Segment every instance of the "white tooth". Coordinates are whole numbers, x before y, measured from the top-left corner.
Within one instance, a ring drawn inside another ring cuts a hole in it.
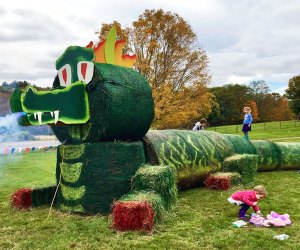
[[[57,123],[59,116],[59,110],[55,110],[57,111],[54,111],[54,116],[55,118],[54,117],[55,121],[55,125]]]
[[[34,116],[35,121],[37,118],[37,113],[35,111]]]
[[[38,119],[40,126],[42,123],[42,112],[37,112]]]
[[[52,119],[53,117],[53,112],[50,112]]]

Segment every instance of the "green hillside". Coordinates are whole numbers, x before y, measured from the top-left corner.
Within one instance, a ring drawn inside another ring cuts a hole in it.
[[[300,121],[291,120],[293,121],[288,121],[260,123],[256,123],[252,124],[252,130],[249,134],[250,139],[256,140],[259,139],[269,139],[274,141],[293,142],[300,142]],[[230,134],[243,135],[242,129],[242,125],[241,124],[237,125],[232,125],[224,126],[210,127],[206,129],[209,130],[219,132],[225,134]]]

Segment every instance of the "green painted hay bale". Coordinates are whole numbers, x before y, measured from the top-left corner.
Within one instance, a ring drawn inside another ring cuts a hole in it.
[[[209,131],[200,131],[200,136],[202,136],[206,137],[211,141],[215,148],[215,155],[218,160],[218,161],[223,162],[225,158],[226,158],[236,153],[232,144],[231,141],[228,140],[227,137],[220,133]]]
[[[177,200],[176,174],[175,168],[171,166],[152,166],[146,165],[136,171],[138,172],[135,175],[132,180],[132,190],[139,191],[143,190],[148,191],[153,191],[159,194],[163,201],[165,209],[168,210],[172,208],[176,204]]]
[[[281,153],[281,163],[279,167],[280,170],[285,170],[300,169],[300,143],[291,143],[277,142],[279,143],[275,143]]]
[[[184,189],[199,186],[209,174],[219,171],[221,168],[221,163],[229,156],[236,154],[256,154],[256,150],[252,143],[240,136],[234,135],[223,135],[219,133],[208,131],[194,132],[196,131],[172,130],[154,130],[148,132],[144,139],[145,146],[149,162],[153,164],[168,165],[175,166],[177,170],[177,183],[180,188]]]
[[[57,152],[57,169],[56,174],[57,182],[59,182],[61,173],[61,182],[59,186],[57,197],[57,202],[59,207],[64,210],[84,213],[89,214],[95,214],[97,213],[106,214],[110,213],[112,203],[131,190],[131,179],[139,167],[145,164],[144,148],[142,142],[100,142],[102,143],[59,146]]]
[[[151,123],[154,116],[154,105],[151,88],[149,83],[143,75],[132,69],[109,64],[95,63],[95,70],[92,82],[96,84],[96,88],[92,91],[88,93],[90,112],[90,121],[84,124],[78,125],[73,125],[66,128],[59,126],[54,126],[53,130],[61,142],[65,140],[70,143],[92,142],[122,140],[133,140],[142,139],[149,129]]]
[[[279,149],[276,145],[276,144],[271,141],[265,140],[253,140],[252,143],[256,150],[256,152],[258,156],[258,171],[273,171],[278,169],[281,161],[281,153]]]
[[[55,186],[48,186],[50,187],[36,188],[32,189],[32,206],[36,206],[47,205],[51,204],[52,200],[54,199],[55,193],[57,187]],[[56,196],[54,201],[55,203],[56,201]]]
[[[145,138],[146,149],[149,157],[149,160],[152,164],[156,164],[174,166],[177,170],[177,183],[180,188],[184,189],[198,186],[202,183],[206,176],[213,172],[219,171],[221,165],[218,159],[215,146],[212,142],[212,140],[206,135],[192,131],[176,130],[154,130],[148,132]],[[209,132],[213,134],[215,132]]]
[[[254,174],[257,169],[258,161],[258,157],[257,155],[245,154],[239,154],[228,157],[224,160],[223,165],[223,170],[226,171],[233,172],[237,172],[242,175],[243,182],[244,184],[249,183],[254,181]]]
[[[232,145],[235,154],[256,154],[256,151],[254,147],[250,141],[245,139],[241,136],[238,135],[224,134],[224,136]]]
[[[154,222],[157,223],[161,222],[163,220],[165,212],[164,205],[164,203],[160,195],[156,193],[152,192],[144,191],[133,191],[123,196],[118,200],[121,201],[139,201],[141,202],[146,201],[151,204],[154,211]]]

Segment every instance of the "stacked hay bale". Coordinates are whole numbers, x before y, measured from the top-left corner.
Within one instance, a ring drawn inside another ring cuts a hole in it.
[[[167,210],[171,209],[172,207],[176,205],[177,199],[176,175],[176,169],[172,166],[157,166],[145,165],[137,171],[132,180],[132,189],[136,191],[142,191],[146,190],[148,191],[152,191],[160,195],[162,199],[163,203],[163,207]]]
[[[131,69],[109,64],[95,63],[92,85],[88,89],[88,96],[90,120],[84,124],[52,127],[59,140],[67,145],[58,147],[56,179],[59,186],[57,197],[57,204],[63,210],[94,214],[98,213],[106,214],[111,212],[111,203],[130,191],[131,178],[139,167],[146,163],[143,145],[141,140],[148,130],[154,115],[154,106],[151,88],[144,76]],[[65,59],[63,55],[57,62],[65,62],[64,60],[70,58],[76,58],[77,54]],[[54,82],[55,87],[59,83]]]
[[[112,227],[116,230],[123,231],[130,230],[134,230],[151,231],[153,228],[155,223],[157,223],[161,221],[163,217],[164,209],[162,205],[162,201],[160,196],[153,192],[133,192],[124,196],[119,200],[113,204],[113,208],[112,212],[113,216]]]
[[[123,196],[121,199],[114,203],[113,208],[113,228],[123,231],[126,230],[152,230],[154,223],[162,222],[164,212],[172,208],[176,204],[177,200],[176,173],[174,167],[166,166],[153,166],[145,165],[137,171],[132,180],[132,192]]]
[[[223,170],[225,171],[234,172],[238,172],[242,177],[243,183],[246,184],[254,181],[254,173],[256,172],[258,163],[258,157],[257,155],[245,154],[236,154],[225,159],[222,165]]]
[[[101,142],[103,143],[71,145],[66,146],[62,145],[58,147],[56,176],[58,183],[60,179],[57,197],[57,202],[59,207],[64,210],[93,214],[97,213],[106,214],[111,213],[111,205],[113,201],[118,199],[124,194],[130,191],[131,178],[139,167],[145,164],[145,159],[143,146],[142,142]]]

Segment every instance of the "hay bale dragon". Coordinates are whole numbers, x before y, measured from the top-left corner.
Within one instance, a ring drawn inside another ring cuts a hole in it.
[[[25,90],[17,89],[11,97],[11,112],[23,112],[18,122],[25,126],[47,124],[52,126],[54,133],[62,143],[57,150],[56,185],[49,187],[17,190],[12,197],[12,206],[20,208],[50,204],[54,197],[55,204],[60,210],[90,214],[108,214],[113,212],[113,226],[120,230],[151,230],[154,222],[161,221],[163,211],[170,209],[176,202],[177,187],[184,189],[199,186],[208,175],[221,170],[225,159],[236,154],[250,154],[258,156],[258,170],[296,169],[300,164],[300,145],[296,143],[274,143],[270,141],[259,141],[251,142],[239,136],[229,135],[206,131],[199,132],[176,130],[148,131],[154,115],[154,105],[151,88],[147,80],[136,71],[130,68],[134,62],[135,56],[121,55],[125,41],[116,41],[116,29],[114,28],[108,32],[107,39],[95,46],[90,45],[86,47],[71,46],[56,60],[56,68],[58,72],[53,83],[53,89],[49,91],[38,91],[29,85]]]

